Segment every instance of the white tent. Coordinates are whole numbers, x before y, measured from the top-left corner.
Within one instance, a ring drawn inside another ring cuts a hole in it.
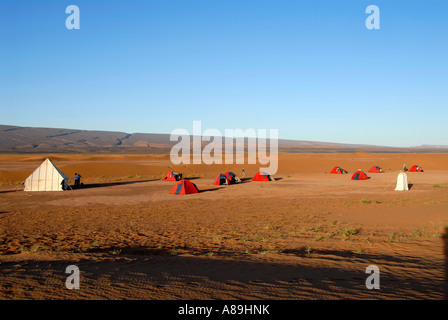
[[[68,181],[68,177],[63,173],[48,159],[46,159],[25,181],[25,187],[24,191],[61,191],[69,189]]]
[[[395,190],[398,191],[402,191],[409,190],[407,177],[406,173],[402,172],[401,171],[398,175],[397,180],[397,184]]]

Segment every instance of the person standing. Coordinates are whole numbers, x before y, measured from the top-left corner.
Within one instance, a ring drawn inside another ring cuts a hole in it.
[[[79,177],[78,173],[75,173],[74,177],[75,183],[74,185],[77,186],[79,186],[80,175]]]

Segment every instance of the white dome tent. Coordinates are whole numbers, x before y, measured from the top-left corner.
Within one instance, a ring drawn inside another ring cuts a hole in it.
[[[63,173],[48,159],[46,159],[25,181],[25,186],[24,191],[61,191],[69,189],[68,181],[68,177]]]

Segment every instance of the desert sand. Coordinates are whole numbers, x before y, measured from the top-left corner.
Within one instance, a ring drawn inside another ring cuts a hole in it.
[[[447,245],[448,209],[448,154],[424,154],[349,153],[345,154],[280,154],[276,182],[254,182],[249,179],[259,170],[259,165],[172,165],[168,155],[0,155],[0,299],[135,299],[139,300],[190,299],[273,299],[277,300],[352,299],[446,299],[448,271]],[[47,156],[73,181],[74,172],[82,174],[83,187],[63,192],[24,192],[22,183]],[[170,170],[180,172],[198,186],[201,193],[181,196],[168,194],[176,182],[162,181],[163,176]],[[394,191],[397,174],[404,163],[409,168],[416,163],[424,168],[424,173],[407,173],[411,189],[403,192]],[[81,274],[79,291],[65,288],[66,268],[69,264],[78,266]],[[228,171],[234,171],[243,181],[235,185],[217,186],[212,184],[215,175]],[[380,271],[380,290],[368,290],[365,285],[368,265],[376,265]],[[371,179],[363,181],[351,181],[350,176],[358,169],[363,169]],[[347,175],[328,174],[335,165],[350,171]],[[380,174],[367,172],[374,164],[386,171]]]

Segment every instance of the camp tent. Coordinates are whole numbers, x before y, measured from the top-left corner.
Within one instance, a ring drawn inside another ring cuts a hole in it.
[[[423,172],[423,170],[420,166],[416,165],[415,165],[409,169],[409,172]]]
[[[167,181],[178,181],[182,179],[182,175],[172,171],[170,172],[169,172],[165,175],[164,180]]]
[[[398,173],[397,182],[395,190],[398,191],[404,191],[409,190],[407,177],[406,173],[402,172]]]
[[[52,163],[50,159],[46,159],[25,181],[25,187],[24,191],[61,191],[69,189],[68,181],[68,177],[63,173]]]
[[[225,172],[224,175],[228,178],[233,177],[234,182],[241,181],[233,172]]]
[[[260,171],[260,172],[257,173],[252,180],[253,181],[275,181],[274,177],[273,179],[269,174]]]
[[[377,166],[373,166],[368,172],[373,173],[382,173],[384,172],[381,168]]]
[[[348,173],[347,171],[339,167],[334,167],[330,173],[333,174],[344,174]]]
[[[234,179],[233,177],[228,177],[223,174],[219,174],[215,179],[213,183],[215,185],[228,185],[233,184],[235,180]]]
[[[354,173],[351,179],[354,180],[366,180],[370,178],[360,169],[358,169],[358,171]]]
[[[195,184],[185,179],[183,179],[178,182],[175,185],[171,191],[170,194],[178,194],[182,195],[186,194],[199,193],[199,191]]]

